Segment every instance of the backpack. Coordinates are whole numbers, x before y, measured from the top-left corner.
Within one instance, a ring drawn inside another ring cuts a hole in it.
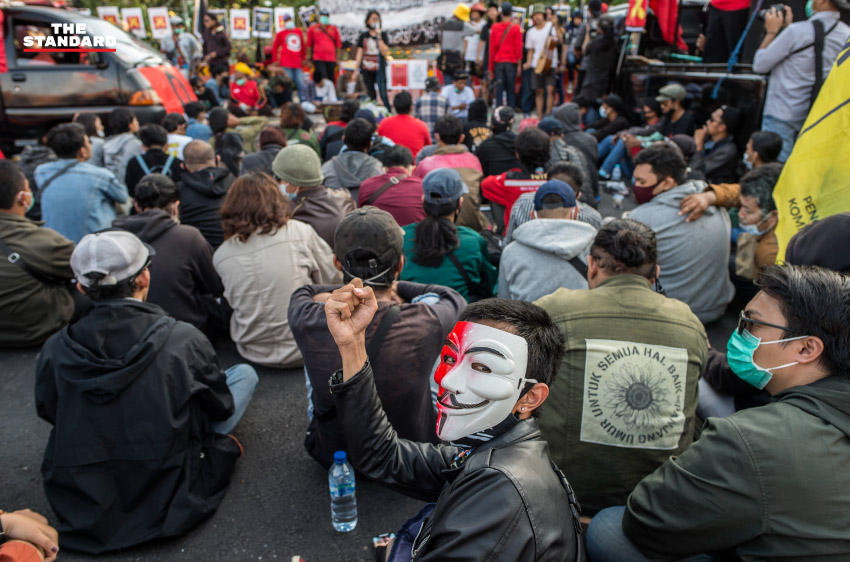
[[[174,160],[174,156],[169,154],[168,158],[164,164],[155,166],[153,168],[149,167],[142,157],[141,155],[136,155],[135,159],[140,166],[145,175],[153,173],[160,173],[169,177],[171,177],[171,167]]]

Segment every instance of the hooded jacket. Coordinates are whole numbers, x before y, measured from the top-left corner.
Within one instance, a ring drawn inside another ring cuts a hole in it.
[[[273,160],[283,147],[274,143],[270,143],[263,146],[261,150],[247,154],[242,158],[242,174],[246,174],[253,171],[266,173],[273,176],[272,165]]]
[[[515,143],[517,135],[511,131],[505,131],[495,134],[481,143],[477,151],[477,156],[481,164],[482,172],[484,177],[499,175],[512,169],[525,169],[516,155]]]
[[[679,559],[697,553],[733,550],[737,556],[746,561],[771,560],[834,562],[850,560],[850,514],[846,489],[850,488],[850,473],[844,468],[850,464],[850,382],[844,373],[780,392],[765,406],[744,410],[724,418],[709,418],[698,441],[678,457],[673,457],[638,484],[630,496],[623,519],[623,531],[645,555],[661,560]]]
[[[209,167],[198,171],[182,173],[178,186],[181,203],[179,209],[181,223],[196,227],[215,250],[224,240],[222,229],[220,208],[227,191],[236,178],[225,168]]]
[[[233,413],[233,399],[213,349],[206,337],[190,325],[167,317],[159,306],[130,299],[97,302],[79,320],[48,339],[38,358],[35,393],[37,414],[52,425],[42,467],[46,495],[55,513],[63,547],[92,554],[130,547],[153,539],[181,535],[214,512],[223,498],[240,448],[232,438],[211,432],[210,421],[225,420]]]
[[[127,132],[122,134],[113,136],[106,139],[103,145],[103,158],[104,166],[115,175],[118,180],[124,184],[126,172],[129,161],[137,155],[141,155],[144,151],[142,143],[135,134]]]
[[[647,225],[657,234],[658,262],[661,267],[660,282],[669,297],[684,301],[704,324],[722,316],[727,305],[734,297],[734,287],[729,278],[728,267],[730,251],[729,243],[731,227],[726,209],[709,208],[700,220],[686,223],[686,216],[679,214],[679,204],[684,197],[704,191],[705,183],[700,181],[690,181],[657,195],[632,211],[629,217]]]
[[[581,118],[580,109],[577,104],[571,102],[562,105],[554,110],[553,115],[556,118],[562,123],[564,132],[563,140],[569,145],[574,146],[582,150],[587,156],[591,164],[596,168],[598,161],[598,143],[595,137],[588,133],[583,132],[581,128]]]
[[[355,209],[355,203],[347,190],[341,190],[329,189],[323,186],[318,186],[307,188],[300,188],[297,195],[293,201],[294,208],[291,214],[293,218],[310,225],[327,244],[333,249],[334,245],[334,236],[336,228],[344,216]]]
[[[536,219],[523,224],[513,232],[513,241],[503,250],[499,266],[498,297],[513,300],[534,301],[560,288],[577,289],[588,289],[586,277],[572,265],[569,260],[576,257],[586,265],[587,255],[597,232],[593,226],[576,220],[556,219]]]
[[[381,162],[365,153],[351,150],[338,155],[322,165],[323,182],[326,187],[334,189],[341,188],[358,189],[363,181],[372,177],[380,175],[383,171]]]
[[[373,479],[389,485],[406,495],[437,503],[423,524],[413,545],[412,562],[484,560],[506,562],[583,562],[582,537],[576,532],[577,514],[572,509],[570,496],[552,466],[547,443],[543,440],[535,418],[519,421],[503,433],[462,455],[459,447],[414,442],[399,438],[387,420],[375,387],[371,365],[367,362],[362,370],[344,383],[339,372],[331,378],[331,389],[354,467]]]
[[[0,249],[0,347],[17,347],[39,345],[50,335],[56,332],[71,319],[74,309],[74,303],[66,285],[62,283],[48,283],[36,279],[17,264],[10,263],[6,254]],[[75,244],[53,230],[41,227],[42,223],[8,213],[0,213],[0,239],[12,250],[20,255],[23,262],[43,275],[54,277],[58,280],[70,281],[74,276],[70,266],[70,259]]]
[[[160,306],[176,319],[189,323],[202,330],[206,327],[208,316],[208,307],[203,296],[220,297],[223,290],[222,285],[212,263],[212,248],[197,228],[175,222],[165,210],[151,209],[138,214],[120,218],[113,222],[113,226],[130,231],[155,249],[156,253],[150,264],[151,280],[147,301]]]
[[[430,172],[439,168],[450,168],[458,172],[469,192],[463,194],[463,200],[460,212],[456,224],[469,227],[478,232],[488,227],[489,223],[480,210],[480,183],[482,179],[482,170],[479,160],[461,144],[441,146],[430,156],[421,161],[414,170],[413,175],[423,179]]]

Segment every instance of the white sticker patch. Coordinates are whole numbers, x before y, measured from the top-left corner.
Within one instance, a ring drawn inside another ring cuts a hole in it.
[[[688,356],[687,349],[612,340],[587,339],[581,432],[580,441],[620,447],[669,450],[677,448],[685,424],[684,401]]]

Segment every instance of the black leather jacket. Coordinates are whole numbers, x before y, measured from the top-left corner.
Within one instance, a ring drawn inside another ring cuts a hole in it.
[[[549,458],[548,445],[541,437],[537,422],[532,419],[519,422],[503,434],[477,447],[468,456],[457,458],[462,449],[453,446],[428,444],[399,439],[387,420],[375,389],[371,366],[367,363],[359,374],[343,383],[339,372],[331,378],[331,388],[349,449],[349,456],[359,471],[408,495],[437,503],[433,513],[424,523],[414,544],[412,560],[418,562],[445,560],[459,561],[584,561],[584,555],[578,528],[578,515]]]

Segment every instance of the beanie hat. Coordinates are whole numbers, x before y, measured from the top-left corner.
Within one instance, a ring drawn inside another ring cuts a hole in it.
[[[272,163],[272,169],[275,176],[280,180],[298,187],[314,187],[322,184],[323,178],[320,159],[312,148],[304,144],[292,144],[280,150]]]

